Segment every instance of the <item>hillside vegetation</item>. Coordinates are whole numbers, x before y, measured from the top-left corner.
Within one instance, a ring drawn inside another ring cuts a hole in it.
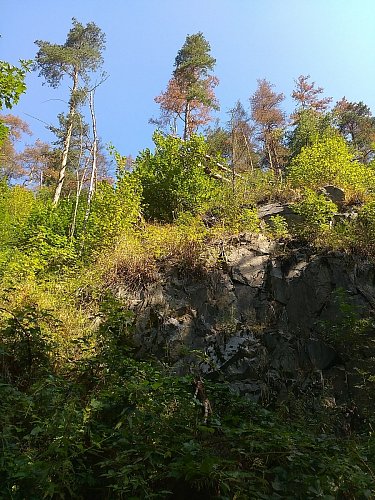
[[[203,381],[213,410],[206,422],[202,402],[194,398],[196,373],[177,377],[164,360],[140,354],[132,339],[136,316],[126,305],[127,294],[143,289],[172,267],[185,277],[203,278],[226,264],[223,255],[230,239],[242,233],[261,233],[285,246],[306,244],[318,252],[338,251],[373,262],[375,255],[375,121],[365,104],[342,101],[329,111],[327,100],[318,99],[322,90],[307,86],[308,78],[300,76],[296,110],[288,127],[278,106],[281,100],[266,80],[259,81],[258,93],[252,97],[251,120],[239,103],[233,110],[230,128],[200,129],[208,123],[207,113],[217,105],[213,92],[216,83],[209,75],[215,60],[202,58],[191,73],[191,54],[209,54],[209,46],[201,33],[188,38],[176,59],[176,68],[166,92],[158,97],[162,114],[160,127],[183,115],[183,137],[157,130],[154,135],[154,150],[143,150],[132,162],[110,147],[117,174],[112,178],[105,172],[108,159],[87,129],[83,138],[75,120],[88,95],[78,87],[71,95],[69,114],[61,116],[56,145],[43,149],[40,144],[19,154],[14,150],[20,123],[9,115],[3,115],[0,166],[0,416],[0,499],[80,498],[157,498],[284,499],[305,498],[348,499],[374,498],[375,492],[375,445],[371,415],[354,428],[337,428],[335,417],[344,409],[327,407],[326,414],[309,412],[308,396],[300,398],[292,414],[282,405],[257,403],[232,393],[226,380]],[[0,105],[11,108],[22,92],[26,68],[17,70],[1,65]],[[37,63],[43,77],[56,86],[63,76],[51,71],[55,55],[50,45],[64,58],[66,47],[39,41]],[[293,225],[277,214],[266,222],[258,216],[258,208],[273,201],[288,206],[299,216]],[[91,23],[85,29],[93,30],[99,53],[85,53],[87,71],[96,68],[104,41]],[[326,186],[338,187],[344,196],[336,203],[323,191]],[[261,115],[261,102],[274,96],[274,114]],[[177,90],[190,97],[181,110],[172,98]],[[360,320],[344,325],[357,333]],[[81,24],[74,20],[70,42]],[[368,391],[374,390],[372,377],[366,378]],[[118,293],[117,280],[122,282],[122,295]],[[7,77],[13,93],[3,85]],[[340,333],[331,325],[338,343]]]

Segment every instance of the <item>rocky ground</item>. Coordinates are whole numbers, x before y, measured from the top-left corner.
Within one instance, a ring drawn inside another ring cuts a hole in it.
[[[156,281],[126,300],[137,316],[134,337],[140,355],[152,355],[169,363],[176,374],[197,373],[203,376],[228,381],[232,389],[244,396],[268,404],[280,404],[293,397],[307,396],[313,401],[348,408],[355,407],[362,416],[371,413],[375,397],[373,389],[375,370],[375,332],[372,317],[375,301],[375,267],[365,260],[337,252],[318,254],[312,248],[272,241],[260,235],[243,234],[225,245],[221,265],[194,277],[183,276],[172,266],[160,274]],[[120,282],[116,293],[124,296]]]

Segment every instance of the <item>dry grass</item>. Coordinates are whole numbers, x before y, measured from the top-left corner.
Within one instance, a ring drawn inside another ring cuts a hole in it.
[[[207,267],[208,257],[205,248],[205,233],[191,226],[164,224],[147,224],[141,232],[124,234],[111,253],[105,252],[98,258],[96,265],[100,270],[104,287],[113,288],[121,287],[130,292],[139,290],[160,279],[160,271],[176,267],[182,274],[202,274]]]

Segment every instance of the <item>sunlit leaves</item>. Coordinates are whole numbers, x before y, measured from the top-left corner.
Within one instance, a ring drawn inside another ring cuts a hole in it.
[[[30,68],[30,61],[20,60],[20,68],[3,61],[0,61],[0,111],[5,107],[9,109],[13,106],[18,103],[21,94],[26,91],[25,77]]]
[[[375,186],[375,173],[373,169],[364,166],[354,159],[354,155],[350,150],[344,139],[340,137],[329,137],[302,149],[301,153],[294,158],[291,163],[288,172],[288,177],[293,185],[301,187],[318,188],[328,184],[333,184],[346,189],[349,195],[354,197],[356,196],[360,198],[374,190]]]
[[[143,151],[137,159],[137,166],[135,173],[140,179],[143,189],[144,210],[146,215],[151,218],[170,221],[177,217],[181,212],[186,211],[196,212],[203,207],[205,203],[211,199],[214,193],[216,183],[205,171],[205,167],[212,161],[206,158],[208,147],[203,137],[193,136],[187,142],[178,138],[154,133],[155,153],[152,153],[148,150]]]

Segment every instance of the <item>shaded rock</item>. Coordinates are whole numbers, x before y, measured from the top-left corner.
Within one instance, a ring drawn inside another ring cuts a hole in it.
[[[229,387],[231,391],[235,394],[243,396],[255,402],[258,402],[263,392],[267,391],[266,385],[260,381],[242,381],[240,382],[234,382],[230,383]]]
[[[271,203],[266,205],[260,206],[258,209],[258,217],[266,222],[266,223],[270,223],[271,217],[282,216],[286,220],[287,224],[291,226],[302,222],[303,220],[302,216],[298,214],[293,210],[292,206],[288,204],[275,203]]]
[[[318,191],[322,194],[328,199],[334,203],[338,206],[342,206],[344,204],[345,200],[345,192],[344,190],[333,185],[327,185],[323,187]]]
[[[324,342],[321,337],[322,331],[329,331],[329,323],[344,321],[349,309],[359,317],[368,317],[375,308],[375,268],[371,263],[337,252],[319,256],[307,248],[289,247],[285,255],[275,255],[275,242],[270,242],[267,238],[244,233],[228,246],[226,266],[222,269],[215,269],[200,278],[190,278],[172,270],[157,283],[151,284],[133,297],[127,297],[127,303],[135,312],[134,342],[138,347],[140,356],[151,354],[170,364],[175,373],[184,374],[196,369],[206,376],[216,376],[230,382],[233,389],[254,399],[264,398],[268,401],[283,401],[291,389],[296,394],[316,394],[317,399],[321,394],[323,385],[332,392],[328,396],[341,402],[353,397],[364,408],[366,404],[365,390],[375,355],[370,349],[361,353],[362,365],[348,355],[349,362],[343,365],[334,347]]]
[[[272,254],[278,245],[276,241],[270,239],[260,233],[256,234],[244,232],[239,235],[239,244],[247,246],[248,249],[253,251],[258,254],[262,254],[267,255]]]
[[[265,269],[266,265],[269,259],[269,255],[259,255],[253,251],[246,248],[243,248],[234,249],[228,256],[227,263],[230,269],[230,273],[232,281],[252,286],[260,286],[264,283]]]
[[[312,365],[319,370],[323,370],[333,366],[338,360],[338,355],[335,349],[332,347],[319,340],[314,340],[312,339],[307,341],[306,346],[306,350]]]

